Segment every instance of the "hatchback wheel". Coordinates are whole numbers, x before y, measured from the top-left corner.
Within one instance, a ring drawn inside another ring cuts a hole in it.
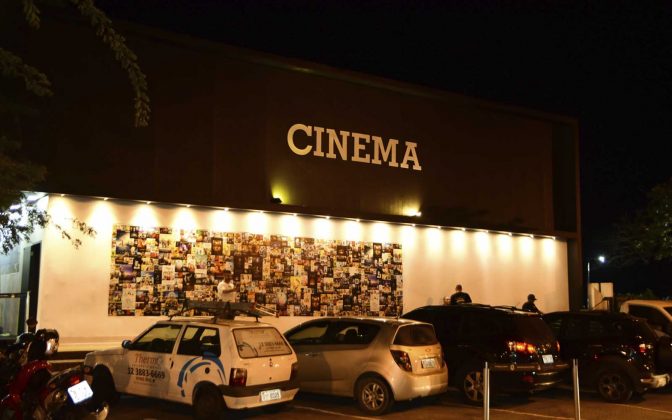
[[[221,414],[225,407],[221,393],[217,389],[212,386],[208,386],[199,390],[194,401],[193,409],[195,418],[199,420],[203,420],[216,419],[220,418]]]
[[[393,402],[393,397],[390,389],[386,382],[378,377],[370,376],[361,379],[357,382],[356,389],[356,398],[360,409],[370,415],[379,415],[385,413],[391,406]]]
[[[480,404],[483,400],[483,374],[478,368],[470,368],[462,371],[458,378],[460,389],[467,401],[472,404]]]
[[[610,368],[599,372],[597,376],[597,390],[604,399],[609,402],[619,403],[627,401],[630,399],[633,393],[633,387],[628,377],[621,371],[617,369]]]
[[[95,404],[100,405],[104,403],[112,405],[118,402],[120,397],[118,392],[116,391],[113,377],[107,369],[103,367],[94,368],[91,387],[93,392],[93,400]]]

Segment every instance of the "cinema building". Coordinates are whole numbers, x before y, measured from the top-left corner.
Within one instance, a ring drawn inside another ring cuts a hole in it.
[[[2,260],[1,293],[30,291],[30,301],[18,308],[6,299],[2,310],[4,330],[16,329],[28,313],[37,317],[40,327],[58,328],[65,347],[115,344],[181,308],[186,299],[216,300],[216,285],[226,277],[233,279],[238,299],[272,307],[280,316],[267,320],[283,330],[310,317],[330,315],[394,316],[422,305],[440,304],[459,282],[477,303],[520,306],[534,292],[543,311],[578,309],[582,300],[580,248],[577,121],[569,118],[498,104],[389,80],[281,58],[133,26],[119,26],[138,57],[149,82],[152,111],[150,127],[134,129],[131,88],[124,72],[86,27],[52,22],[17,49],[49,75],[57,92],[38,122],[31,126],[26,152],[49,169],[40,202],[57,223],[68,228],[75,218],[96,229],[95,237],[78,235],[83,244],[76,250],[52,225]],[[64,45],[76,45],[52,66],[46,40],[53,35]]]

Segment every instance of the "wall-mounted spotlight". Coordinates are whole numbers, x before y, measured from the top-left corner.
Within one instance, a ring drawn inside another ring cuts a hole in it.
[[[271,203],[276,204],[282,204],[282,201],[280,197],[272,197],[271,199]]]

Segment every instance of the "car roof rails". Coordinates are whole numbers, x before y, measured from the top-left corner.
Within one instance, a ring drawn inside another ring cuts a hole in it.
[[[182,310],[177,313],[170,316],[169,321],[175,316],[179,316],[191,310],[197,310],[213,314],[215,319],[233,320],[236,316],[240,315],[254,317],[258,321],[259,317],[264,316],[279,316],[275,310],[262,306],[258,306],[254,303],[244,302],[230,302],[193,300],[185,299]]]

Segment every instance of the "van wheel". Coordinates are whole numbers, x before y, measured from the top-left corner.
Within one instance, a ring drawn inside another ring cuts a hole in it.
[[[118,402],[120,397],[115,387],[113,378],[109,371],[103,367],[94,368],[92,382],[93,400],[96,405],[100,405],[106,403],[110,405],[114,405]]]
[[[207,386],[200,389],[197,394],[193,404],[194,416],[196,419],[200,420],[219,419],[225,407],[222,396],[218,389],[212,386]]]
[[[620,403],[628,401],[633,396],[633,387],[630,380],[622,370],[613,367],[609,367],[598,372],[597,377],[597,390],[599,393],[606,401],[614,403]]]
[[[482,404],[483,400],[483,374],[481,370],[475,367],[468,367],[470,368],[465,368],[460,371],[457,376],[457,384],[459,389],[468,403],[475,405]]]
[[[391,408],[393,401],[392,393],[389,387],[385,381],[375,376],[367,376],[358,380],[355,389],[355,395],[359,408],[368,415],[381,415]]]

